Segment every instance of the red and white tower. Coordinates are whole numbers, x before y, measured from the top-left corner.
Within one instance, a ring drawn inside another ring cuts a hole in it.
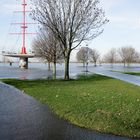
[[[22,45],[21,54],[26,54],[25,40],[26,38],[25,39],[26,35],[25,37],[26,33],[25,35],[27,26],[26,21],[26,9],[27,3],[26,5],[26,0],[23,0],[22,7],[23,5],[23,22],[21,28],[23,29],[22,32]]]
[[[33,35],[37,33],[28,33],[27,30],[28,26],[26,25],[31,24],[36,24],[34,23],[30,23],[26,22],[26,13],[29,12],[26,8],[27,6],[26,0],[22,0],[21,6],[22,4],[22,10],[20,11],[15,11],[18,12],[22,13],[22,22],[18,23],[11,23],[13,24],[20,25],[21,29],[22,27],[22,32],[20,33],[12,33],[10,34],[22,35],[22,44],[21,48],[20,53],[14,54],[4,54],[4,56],[13,57],[18,57],[20,58],[19,65],[20,68],[24,68],[27,69],[28,67],[28,58],[32,58],[36,56],[33,54],[28,54],[26,50],[26,35],[28,34]]]

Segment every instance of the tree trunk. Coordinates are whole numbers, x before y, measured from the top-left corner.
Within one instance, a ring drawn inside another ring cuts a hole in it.
[[[125,66],[125,61],[124,63],[124,68]]]
[[[128,61],[127,66],[130,67],[130,62],[129,63]]]
[[[54,63],[53,70],[53,79],[56,79],[56,63],[54,61],[53,65]]]
[[[50,62],[48,62],[48,69],[50,72],[51,69]]]
[[[94,63],[95,68],[97,65],[96,64],[96,60]]]
[[[69,66],[70,56],[70,52],[65,59],[65,73],[64,78],[65,80],[69,80]]]
[[[85,62],[83,62],[83,67],[85,67]]]

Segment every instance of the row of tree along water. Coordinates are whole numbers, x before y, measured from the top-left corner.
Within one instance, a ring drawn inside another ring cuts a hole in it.
[[[140,61],[140,54],[136,49],[131,46],[124,46],[126,47],[122,47],[118,49],[114,48],[110,49],[104,56],[101,56],[98,50],[89,48],[90,47],[81,47],[79,51],[77,53],[76,57],[78,62],[84,63],[83,64],[83,66],[87,65],[90,62],[94,63],[94,65],[95,67],[97,63],[101,64],[102,63],[111,63],[112,66],[115,63],[123,63],[125,67],[126,65],[128,66],[132,63],[139,63]]]

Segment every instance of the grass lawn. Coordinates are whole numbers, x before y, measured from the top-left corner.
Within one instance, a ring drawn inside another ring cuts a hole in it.
[[[140,76],[140,72],[130,72],[118,71],[114,71],[113,69],[113,72],[120,72],[121,73],[133,75]]]
[[[133,75],[140,76],[140,72],[124,72],[122,73]]]
[[[24,91],[38,100],[43,103],[47,103],[52,110],[59,116],[79,126],[106,133],[112,133],[112,134],[128,136],[133,137],[140,137],[140,87],[122,81],[107,77],[98,75],[92,75],[88,77],[81,76],[76,80],[65,81],[63,80],[15,80],[2,80],[6,83],[14,86]]]

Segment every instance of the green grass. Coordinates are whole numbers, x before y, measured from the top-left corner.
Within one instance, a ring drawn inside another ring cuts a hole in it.
[[[128,74],[133,75],[140,76],[140,72],[131,72],[119,71],[114,71],[113,69],[113,72],[119,72],[124,74]]]
[[[140,87],[118,80],[111,78],[103,76],[95,75],[86,77],[84,76],[79,76],[78,80],[63,81],[65,80],[23,80],[25,81],[19,80],[2,80],[6,83],[14,86],[24,91],[38,100],[43,103],[47,103],[49,106],[58,116],[63,118],[78,126],[90,129],[99,131],[100,132],[133,137],[140,137]]]
[[[140,72],[123,72],[126,74],[134,75],[139,76],[140,76]]]

